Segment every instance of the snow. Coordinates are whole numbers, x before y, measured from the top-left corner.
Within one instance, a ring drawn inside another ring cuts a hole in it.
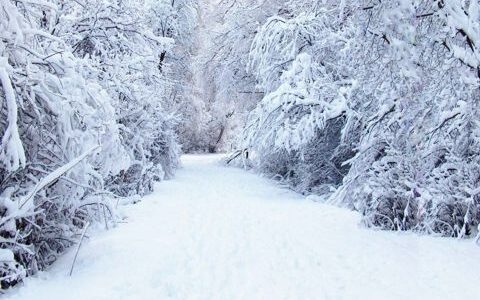
[[[222,166],[217,155],[191,155],[182,157],[183,166],[174,180],[160,183],[153,194],[146,197],[139,204],[122,207],[128,221],[111,230],[92,234],[83,242],[72,277],[67,276],[75,251],[74,247],[49,270],[26,280],[24,285],[9,292],[3,299],[16,300],[94,299],[99,300],[152,299],[477,299],[480,279],[480,250],[472,241],[420,236],[410,233],[384,232],[365,229],[359,226],[360,215],[348,210],[315,202],[246,171]]]
[[[14,260],[14,256],[12,251],[8,249],[0,249],[0,262],[13,262]]]

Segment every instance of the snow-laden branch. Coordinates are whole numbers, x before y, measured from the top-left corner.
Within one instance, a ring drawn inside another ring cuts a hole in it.
[[[26,160],[24,147],[21,141],[17,123],[18,121],[18,110],[16,98],[9,74],[13,68],[9,65],[6,57],[0,57],[0,81],[6,102],[7,118],[7,127],[2,138],[0,148],[0,162],[5,165],[8,171],[14,171],[25,166]],[[2,105],[0,101],[0,109]]]
[[[26,204],[31,203],[31,201],[38,192],[45,187],[54,181],[73,168],[84,159],[95,151],[101,147],[97,145],[86,151],[84,153],[63,166],[58,168],[40,180],[35,186],[24,198],[20,200],[19,208],[23,208]]]

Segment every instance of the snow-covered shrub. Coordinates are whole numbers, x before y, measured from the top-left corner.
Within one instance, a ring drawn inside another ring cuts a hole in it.
[[[323,129],[319,130],[313,139],[303,147],[301,151],[298,155],[299,157],[296,167],[297,178],[292,183],[296,190],[309,193],[325,194],[330,192],[332,187],[336,187],[341,185],[343,178],[348,172],[349,168],[348,164],[343,163],[354,156],[354,151],[351,144],[346,144],[339,138],[345,122],[344,118],[337,118],[328,121]]]
[[[478,123],[473,120],[478,113],[478,70],[464,60],[469,56],[458,49],[469,51],[472,40],[462,33],[462,22],[471,22],[470,28],[474,31],[480,20],[466,17],[459,22],[460,15],[454,12],[460,4],[470,17],[478,14],[477,5],[450,1],[444,3],[435,1],[395,1],[386,3],[379,3],[357,13],[358,32],[353,36],[350,60],[356,62],[350,72],[362,88],[349,99],[350,107],[356,107],[356,118],[360,117],[360,142],[357,147],[358,152],[355,158],[351,160],[352,166],[334,200],[353,205],[363,213],[367,224],[395,230],[413,229],[450,236],[471,236],[478,223],[477,205],[470,191],[478,187],[478,180],[472,171],[467,171],[465,165],[478,170],[478,163],[473,158],[478,156],[477,136]]]
[[[6,0],[0,2],[0,248],[0,289],[9,287],[50,264],[69,246],[76,242],[79,231],[88,222],[97,220],[107,223],[115,216],[114,208],[115,198],[150,192],[155,181],[172,176],[177,163],[179,151],[175,131],[176,120],[167,97],[171,88],[168,67],[163,65],[159,54],[172,48],[173,39],[157,36],[150,30],[144,4],[133,1],[62,1],[22,2]]]
[[[350,146],[342,143],[340,138],[344,122],[343,118],[337,118],[328,121],[323,129],[317,131],[314,138],[299,149],[287,151],[286,149],[279,149],[275,151],[265,148],[255,148],[254,167],[258,170],[288,184],[295,190],[302,193],[317,193],[321,194],[330,193],[331,187],[340,185],[349,168],[344,162],[354,155]]]
[[[364,179],[366,183],[362,190],[351,197],[357,197],[355,204],[358,210],[365,216],[364,221],[368,226],[374,226],[394,230],[404,230],[413,229],[419,224],[418,201],[419,194],[418,190],[419,178],[415,178],[416,172],[416,164],[400,153],[389,149],[389,153],[385,153],[380,159],[374,162],[369,170]]]
[[[479,221],[478,207],[479,131],[479,76],[480,10],[478,1],[431,0],[359,1],[291,1],[283,4],[277,13],[261,24],[251,47],[248,69],[256,78],[258,91],[266,94],[249,116],[243,146],[252,150],[254,163],[262,172],[281,171],[289,177],[291,185],[301,190],[325,192],[324,184],[338,187],[328,201],[353,208],[363,212],[365,224],[393,230],[417,230],[451,236],[465,237],[474,235]],[[326,157],[342,168],[337,177],[332,177],[332,170],[323,166]],[[343,120],[334,131],[327,125],[337,118]],[[341,153],[335,161],[332,153]],[[279,165],[274,168],[275,156]]]
[[[98,81],[114,101],[116,120],[119,125],[122,144],[129,154],[129,167],[117,174],[113,174],[106,182],[109,189],[119,195],[126,196],[137,194],[146,194],[152,190],[154,181],[171,176],[178,160],[178,148],[174,131],[174,118],[172,114],[168,97],[172,87],[170,82],[168,66],[165,61],[165,55],[173,46],[174,41],[167,35],[157,36],[150,27],[153,17],[148,12],[149,6],[140,5],[134,1],[115,1],[100,0],[93,1],[62,3],[60,16],[51,16],[57,19],[52,30],[70,44],[76,56],[87,61],[91,67],[88,71],[89,78]],[[163,15],[154,15],[159,19]]]
[[[342,74],[338,60],[349,45],[339,38],[343,35],[348,35],[348,31],[337,33],[343,26],[338,18],[334,18],[330,10],[323,9],[316,12],[303,12],[296,16],[289,15],[272,17],[261,27],[252,44],[249,69],[253,71],[259,83],[256,87],[265,92],[265,96],[250,114],[245,135],[245,147],[256,153],[257,166],[260,171],[270,173],[269,168],[264,168],[263,158],[270,157],[274,161],[278,153],[286,152],[291,160],[284,163],[288,166],[288,182],[298,190],[304,192],[329,192],[329,186],[338,186],[349,167],[343,164],[353,153],[352,142],[347,142],[342,139],[342,130],[346,122],[347,98],[356,87],[356,83]]]
[[[2,260],[0,284],[3,289],[22,280],[25,276],[49,265],[65,248],[74,243],[77,232],[90,219],[111,217],[110,194],[105,191],[104,178],[118,173],[129,159],[121,143],[111,99],[100,86],[82,75],[84,63],[76,59],[61,40],[41,29],[33,22],[43,9],[54,13],[55,6],[48,3],[15,5],[13,1],[1,1],[0,6],[0,131],[2,135],[0,158],[0,247],[6,259]]]

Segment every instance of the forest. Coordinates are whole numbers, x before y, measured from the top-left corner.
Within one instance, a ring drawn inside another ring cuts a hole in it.
[[[480,237],[480,6],[477,0],[172,0],[0,0],[0,289],[7,289],[52,265],[68,249],[77,244],[87,226],[112,228],[122,221],[118,207],[139,202],[154,190],[155,182],[174,180],[183,153],[228,153],[224,164],[258,173],[303,195],[314,195],[318,201],[360,213],[362,226],[389,231],[411,231],[416,234],[476,240]]]

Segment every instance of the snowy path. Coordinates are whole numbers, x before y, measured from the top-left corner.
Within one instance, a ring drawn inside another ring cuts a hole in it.
[[[367,230],[358,227],[358,216],[353,212],[309,201],[303,197],[242,170],[222,167],[216,163],[218,156],[187,156],[183,158],[184,168],[179,170],[176,179],[158,185],[154,194],[147,197],[140,203],[126,208],[129,222],[112,230],[94,235],[82,248],[72,277],[66,276],[74,251],[70,252],[59,260],[51,270],[27,281],[25,285],[13,291],[6,299],[84,300],[161,299],[438,299],[478,299],[480,292],[480,249],[470,242]]]

